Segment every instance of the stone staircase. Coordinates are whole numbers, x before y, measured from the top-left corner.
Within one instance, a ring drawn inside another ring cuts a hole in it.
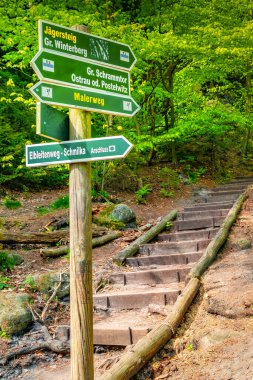
[[[253,178],[241,178],[226,185],[220,186],[206,193],[206,202],[185,207],[183,211],[179,213],[177,219],[173,224],[170,232],[162,232],[149,244],[144,244],[139,247],[139,253],[134,257],[126,259],[126,266],[122,267],[120,271],[110,276],[110,290],[101,292],[93,296],[95,310],[94,317],[94,345],[124,346],[135,343],[165,317],[161,315],[149,312],[149,305],[167,306],[165,311],[169,312],[184,287],[184,280],[192,267],[201,257],[206,248],[219,229],[234,202],[249,184],[253,184]]]

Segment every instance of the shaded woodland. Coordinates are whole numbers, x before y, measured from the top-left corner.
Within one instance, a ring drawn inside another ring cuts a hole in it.
[[[42,19],[70,27],[77,24],[87,25],[93,34],[129,44],[137,58],[137,62],[131,73],[131,88],[132,96],[142,109],[132,118],[92,114],[92,126],[97,136],[124,135],[135,147],[125,160],[93,163],[93,191],[103,191],[109,187],[130,188],[135,190],[146,184],[138,181],[140,167],[161,163],[167,170],[160,175],[173,179],[174,173],[183,175],[188,181],[195,181],[205,173],[218,180],[228,180],[252,167],[253,148],[252,129],[253,0],[233,0],[229,2],[222,0],[159,0],[155,1],[147,0],[64,0],[60,2],[32,0],[2,0],[0,7],[0,124],[0,185],[23,190],[66,185],[68,180],[68,165],[58,165],[33,169],[25,167],[25,144],[49,141],[35,134],[36,102],[28,91],[38,80],[29,63],[38,50],[38,20]]]

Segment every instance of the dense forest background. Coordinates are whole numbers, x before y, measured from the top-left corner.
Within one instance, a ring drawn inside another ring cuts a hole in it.
[[[193,180],[207,172],[217,179],[224,180],[246,168],[252,167],[253,148],[252,131],[253,9],[253,0],[148,0],[42,0],[1,0],[0,9],[0,185],[26,190],[68,184],[68,165],[59,165],[33,169],[25,167],[25,144],[47,141],[35,133],[36,102],[27,90],[39,80],[28,63],[38,50],[38,18],[66,26],[85,24],[93,34],[129,44],[138,59],[131,73],[132,96],[142,109],[132,118],[109,117],[96,113],[92,113],[92,122],[98,136],[123,134],[135,145],[127,159],[95,163],[93,169],[93,186],[99,190],[111,184],[126,188],[126,177],[129,184],[137,184],[138,172],[143,165],[161,164]]]

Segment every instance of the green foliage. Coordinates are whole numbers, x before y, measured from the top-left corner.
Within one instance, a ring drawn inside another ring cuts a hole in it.
[[[145,204],[147,203],[147,199],[146,199],[149,193],[150,194],[152,190],[150,184],[146,184],[143,186],[135,192],[135,198],[137,203],[140,204]]]
[[[0,290],[5,289],[3,288],[8,288],[8,284],[10,280],[10,279],[9,277],[5,277],[1,275],[0,276]]]
[[[92,189],[91,193],[92,197],[92,200],[95,201],[100,201],[104,202],[108,199],[109,195],[109,193],[107,191],[103,190],[98,191],[93,188]]]
[[[9,271],[9,270],[13,269],[14,265],[14,259],[9,253],[4,251],[0,251],[0,270],[1,272],[5,271]]]
[[[198,167],[199,168],[195,168],[190,164],[186,164],[184,167],[184,174],[186,174],[190,183],[195,183],[207,172],[207,168],[202,166]]]
[[[175,190],[179,189],[180,183],[180,179],[177,172],[173,169],[169,167],[163,167],[163,168],[159,170],[158,177],[160,179],[160,183],[161,189],[160,194],[165,197],[174,197],[175,195]]]
[[[38,206],[36,210],[39,215],[43,215],[58,209],[64,209],[69,207],[69,196],[67,195],[60,197],[55,201],[53,202],[48,206]]]
[[[37,285],[35,281],[33,276],[32,275],[28,275],[24,281],[23,281],[25,285],[27,285],[32,291],[36,292],[38,290]]]
[[[204,174],[195,168],[208,168],[220,178],[235,166],[239,167],[242,160],[253,152],[252,133],[253,128],[252,113],[252,55],[253,51],[252,12],[250,1],[235,1],[214,0],[193,2],[189,0],[176,2],[143,0],[85,1],[85,5],[78,0],[64,0],[59,3],[51,0],[41,1],[18,1],[2,0],[0,7],[0,52],[1,56],[0,71],[0,185],[21,189],[25,186],[30,189],[40,189],[44,187],[57,187],[66,185],[68,178],[68,165],[58,165],[33,169],[25,167],[24,148],[27,143],[41,143],[45,139],[35,134],[35,101],[27,91],[38,80],[30,67],[29,62],[38,50],[37,19],[42,19],[70,27],[77,24],[88,24],[91,33],[129,44],[137,57],[137,62],[131,73],[131,93],[142,109],[132,118],[112,117],[109,124],[108,118],[96,113],[92,113],[92,122],[98,136],[124,134],[134,145],[134,149],[126,159],[93,164],[93,188],[99,192],[111,187],[117,190],[136,190],[138,181],[138,166],[155,162],[171,162],[175,164],[186,156],[193,156],[196,162],[188,169],[190,181],[195,182]],[[161,190],[164,195],[172,195],[174,190],[164,185]]]
[[[70,196],[67,195],[63,196],[59,198],[50,205],[50,208],[53,210],[68,208],[69,206],[69,197]]]
[[[16,209],[22,206],[21,202],[15,199],[16,198],[5,197],[4,200],[4,206],[9,209]]]

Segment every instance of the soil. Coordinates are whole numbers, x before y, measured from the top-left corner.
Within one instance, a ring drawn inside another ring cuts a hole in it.
[[[237,250],[236,241],[242,236],[253,241],[253,200],[249,199],[246,203],[226,245],[216,261],[204,277],[201,291],[187,314],[186,319],[173,340],[157,354],[155,359],[135,377],[140,380],[159,379],[175,379],[186,380],[192,379],[253,380],[253,340],[252,336],[253,324],[252,314],[253,306],[253,290],[252,286],[253,274],[253,249]],[[186,205],[193,202],[192,193],[193,187],[183,185],[174,199],[161,197],[159,188],[154,187],[145,204],[137,204],[133,193],[115,192],[113,196],[131,207],[137,216],[138,229],[125,230],[122,237],[108,244],[93,250],[94,290],[100,278],[117,269],[112,262],[112,257],[142,233],[139,228],[148,223],[155,224],[157,220],[176,208],[180,210]],[[15,210],[7,209],[1,202],[0,209],[0,217],[2,226],[5,230],[19,232],[34,232],[43,231],[46,225],[56,219],[67,217],[69,212],[65,209],[56,211],[43,215],[38,215],[37,208],[41,206],[47,206],[60,197],[68,193],[68,188],[58,190],[24,194],[13,194],[23,206]],[[6,368],[0,367],[0,378],[7,379],[40,380],[70,379],[69,356],[47,352],[38,352],[13,360]],[[40,246],[32,245],[28,246],[15,246],[15,251],[23,255],[24,263],[8,274],[11,287],[18,291],[32,291],[27,284],[24,288],[24,281],[28,275],[58,269],[67,269],[69,265],[67,258],[45,259],[40,256]],[[66,302],[52,302],[48,311],[48,330],[53,334],[57,325],[69,324],[69,308]],[[104,350],[98,347],[95,356],[96,377],[112,364],[121,353],[122,349],[112,350]],[[22,339],[27,339],[20,336],[12,339],[0,338],[0,356],[6,355],[7,350],[18,344],[22,344]],[[197,187],[212,187],[215,183],[204,179]],[[100,203],[93,203],[94,215],[104,206]]]

